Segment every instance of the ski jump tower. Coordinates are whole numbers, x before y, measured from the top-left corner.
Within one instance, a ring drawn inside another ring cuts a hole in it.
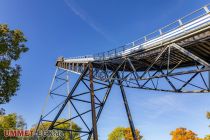
[[[51,109],[47,112],[43,111],[38,124],[37,129],[41,129],[43,127],[43,122],[48,122],[49,125],[48,130],[60,130],[74,133],[75,135],[71,135],[70,139],[91,139],[98,140],[97,125],[101,114],[114,84],[119,86],[125,107],[128,120],[134,140],[138,139],[135,133],[135,129],[124,88],[131,88],[160,91],[163,92],[174,92],[178,94],[205,93],[210,92],[210,8],[210,4],[209,4],[201,8],[176,21],[145,36],[121,47],[105,52],[87,56],[68,58],[59,57],[56,62],[56,70],[48,96],[54,100],[59,98],[61,102],[54,101],[53,102],[58,104],[54,106],[48,102],[45,106],[49,105]],[[59,125],[75,122],[76,119],[81,121],[80,126],[83,125],[82,129],[76,130],[73,124],[67,129],[60,128]],[[78,74],[78,79],[74,85],[70,90],[69,85],[69,73]],[[61,118],[64,118],[63,114],[67,108],[72,108],[68,112],[69,116],[62,121],[57,121]],[[64,86],[65,90],[59,90]],[[82,88],[78,88],[81,86],[85,86]],[[87,91],[81,91],[85,89]]]

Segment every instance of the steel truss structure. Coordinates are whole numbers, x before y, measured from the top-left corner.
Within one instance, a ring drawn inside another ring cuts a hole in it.
[[[151,59],[147,59],[143,58],[138,54],[134,54],[123,58],[119,58],[120,61],[116,59],[114,60],[102,61],[96,62],[95,66],[100,65],[101,67],[95,70],[95,78],[101,80],[106,81],[112,79],[121,80],[124,87],[135,88],[150,90],[162,91],[184,93],[202,93],[210,91],[210,86],[208,80],[204,74],[210,70],[210,65],[208,60],[208,62],[190,52],[186,49],[174,43],[155,51],[157,52],[152,55]],[[119,72],[119,78],[113,78],[110,74],[109,69],[114,69],[117,67],[112,65],[114,61],[122,62],[118,64]],[[185,67],[186,61],[191,61],[192,65],[186,69]],[[138,66],[142,67],[142,65],[147,68],[143,71],[139,71]],[[197,79],[196,78],[200,79],[200,82],[192,81]],[[119,85],[119,83],[115,81],[115,83]],[[112,63],[108,62],[112,61]]]
[[[59,58],[56,63],[57,68],[54,76],[52,82],[44,108],[38,124],[37,125],[36,132],[41,129],[56,130],[60,130],[65,132],[69,132],[70,140],[83,139],[91,140],[90,139],[98,140],[97,124],[107,101],[113,85],[119,86],[126,111],[127,116],[134,140],[140,139],[136,136],[135,129],[124,88],[131,88],[167,92],[171,92],[179,94],[202,93],[210,92],[210,26],[209,22],[210,18],[209,5],[199,9],[205,11],[205,14],[201,16],[197,19],[184,25],[182,23],[183,19],[177,21],[180,25],[174,30],[165,34],[160,30],[161,35],[151,41],[144,40],[144,43],[139,45],[138,42],[132,42],[133,48],[124,49],[119,51],[116,49],[113,51],[92,57],[93,56],[87,56],[69,59]],[[70,91],[69,82],[69,72],[79,74],[79,77]],[[83,126],[82,129],[77,129],[73,128],[73,122],[80,120],[79,126]],[[68,128],[60,128],[64,124],[68,125]],[[63,120],[65,114],[69,114],[68,118]],[[52,99],[52,103],[49,103],[49,99]],[[50,105],[48,110],[46,105]],[[87,89],[84,91],[81,89]]]
[[[146,62],[147,68],[143,71],[138,71],[137,66],[142,64],[137,64],[145,61],[135,59],[135,55],[128,56],[124,58],[120,58],[121,60],[117,66],[113,66],[109,61],[91,62],[83,65],[78,64],[75,66],[63,64],[57,64],[58,67],[55,75],[53,79],[53,84],[55,80],[62,82],[53,89],[50,89],[49,96],[57,97],[58,96],[63,98],[63,101],[46,113],[42,115],[37,128],[42,128],[42,122],[50,122],[49,130],[59,130],[78,133],[81,134],[77,137],[72,138],[75,139],[80,139],[84,137],[89,140],[93,134],[94,140],[98,140],[97,128],[97,124],[114,83],[119,86],[123,99],[130,126],[134,139],[136,140],[135,129],[128,103],[125,92],[124,87],[170,92],[183,93],[201,93],[210,92],[210,87],[209,80],[206,73],[210,71],[210,64],[204,60],[176,44],[173,43],[156,51],[156,57],[152,58],[150,62]],[[61,76],[69,73],[67,71],[75,69],[79,73],[81,73],[77,81],[67,95],[54,92],[69,82],[69,80]],[[86,130],[62,129],[58,126],[73,121],[78,118],[79,118],[85,126]],[[77,114],[61,122],[56,122],[68,104],[69,102]],[[81,112],[77,109],[81,107],[74,104],[74,102],[90,104],[90,108]],[[189,60],[194,62],[194,66],[187,68],[182,68],[182,63],[189,59]],[[88,124],[89,120],[85,122],[84,115],[90,113],[92,117],[92,125]],[[81,83],[86,87],[87,91],[83,92],[76,91]],[[54,115],[52,120],[48,120],[45,118],[58,108],[58,112]],[[102,99],[98,98],[97,92],[100,92],[100,97],[104,91]],[[89,95],[85,99],[79,98],[85,95]],[[111,62],[115,61],[119,62],[119,59],[111,60]],[[179,55],[173,54],[179,50]],[[174,61],[175,56],[178,60]]]

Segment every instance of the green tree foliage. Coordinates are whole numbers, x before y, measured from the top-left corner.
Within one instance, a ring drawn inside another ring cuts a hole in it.
[[[12,114],[4,115],[0,115],[0,138],[3,138],[4,140],[11,139],[12,138],[10,138],[8,138],[4,137],[4,130],[13,130],[20,129],[24,128],[24,127],[26,124],[23,118],[21,117],[23,116],[18,116],[14,113]],[[13,138],[12,139],[17,139],[19,138]]]
[[[206,115],[207,119],[209,119],[210,121],[210,112],[207,112]],[[209,126],[210,128],[210,125]]]
[[[118,127],[114,129],[108,136],[108,140],[133,140],[133,139],[132,135],[131,130],[130,128]],[[136,129],[136,131],[137,139],[140,140],[142,139],[142,135],[141,137],[139,130]]]
[[[70,129],[70,125],[71,125],[71,129],[74,130],[80,131],[81,129],[76,123],[72,122],[68,122],[70,121],[63,123],[57,126],[56,127],[56,128],[63,129]],[[71,135],[73,139],[77,138],[77,140],[80,140],[79,136],[80,136],[78,132],[71,132],[73,133],[69,132],[63,131],[65,136],[64,139],[64,140],[68,140],[70,139],[70,135]],[[47,130],[49,127],[51,123],[49,122],[45,122],[41,124],[38,130]],[[56,123],[56,124],[59,123],[63,122],[66,120],[64,119],[59,119]],[[58,138],[54,137],[50,137],[45,140],[55,140]],[[35,132],[36,128],[36,124],[33,128],[30,129],[34,132]]]
[[[210,112],[207,112],[206,116],[208,120],[209,118],[210,120]]]
[[[118,127],[114,129],[108,136],[108,140],[122,140],[124,137],[124,129],[126,128],[122,127]]]
[[[208,135],[202,140],[210,140],[210,135]]]
[[[0,24],[0,104],[2,104],[10,101],[11,97],[15,95],[15,93],[19,88],[20,84],[19,82],[21,67],[18,65],[14,65],[14,61],[16,61],[20,58],[21,54],[27,51],[28,51],[28,49],[25,45],[26,39],[23,33],[19,30],[10,30],[8,26],[4,24]]]

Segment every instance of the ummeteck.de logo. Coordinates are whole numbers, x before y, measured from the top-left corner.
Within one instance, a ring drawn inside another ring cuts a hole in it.
[[[33,131],[29,130],[4,130],[4,137],[25,137],[32,136],[33,135]]]
[[[40,130],[35,133],[33,132],[35,131],[27,130],[4,130],[4,137],[28,137],[32,136],[41,137],[64,137],[64,133],[61,131],[55,130],[57,131],[53,130]]]

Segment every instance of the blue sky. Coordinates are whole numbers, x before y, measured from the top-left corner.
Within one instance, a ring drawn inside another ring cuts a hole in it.
[[[11,29],[21,29],[24,33],[28,40],[27,45],[30,49],[17,63],[22,65],[21,88],[17,93],[17,96],[13,97],[10,103],[1,106],[5,108],[7,113],[16,112],[24,117],[29,127],[38,121],[41,111],[55,68],[55,61],[58,56],[64,56],[66,57],[83,55],[95,53],[111,49],[134,40],[179,18],[201,7],[210,2],[209,0],[191,1],[193,0],[134,0],[130,1],[126,0],[117,1],[111,0],[103,0],[99,1],[95,0],[39,0],[0,0],[0,23],[5,23],[9,25]],[[190,95],[179,95],[140,90],[125,89],[129,92],[128,98],[136,128],[138,128],[144,136],[145,140],[166,140],[170,139],[170,131],[178,127],[185,127],[192,130],[197,133],[202,137],[210,132],[209,123],[205,116],[206,111],[210,110],[210,95],[206,94],[200,95],[196,94]],[[125,115],[125,111],[119,89],[115,86],[107,103],[99,124],[99,134],[101,140],[106,140],[109,132],[117,126],[128,126],[128,122]]]

